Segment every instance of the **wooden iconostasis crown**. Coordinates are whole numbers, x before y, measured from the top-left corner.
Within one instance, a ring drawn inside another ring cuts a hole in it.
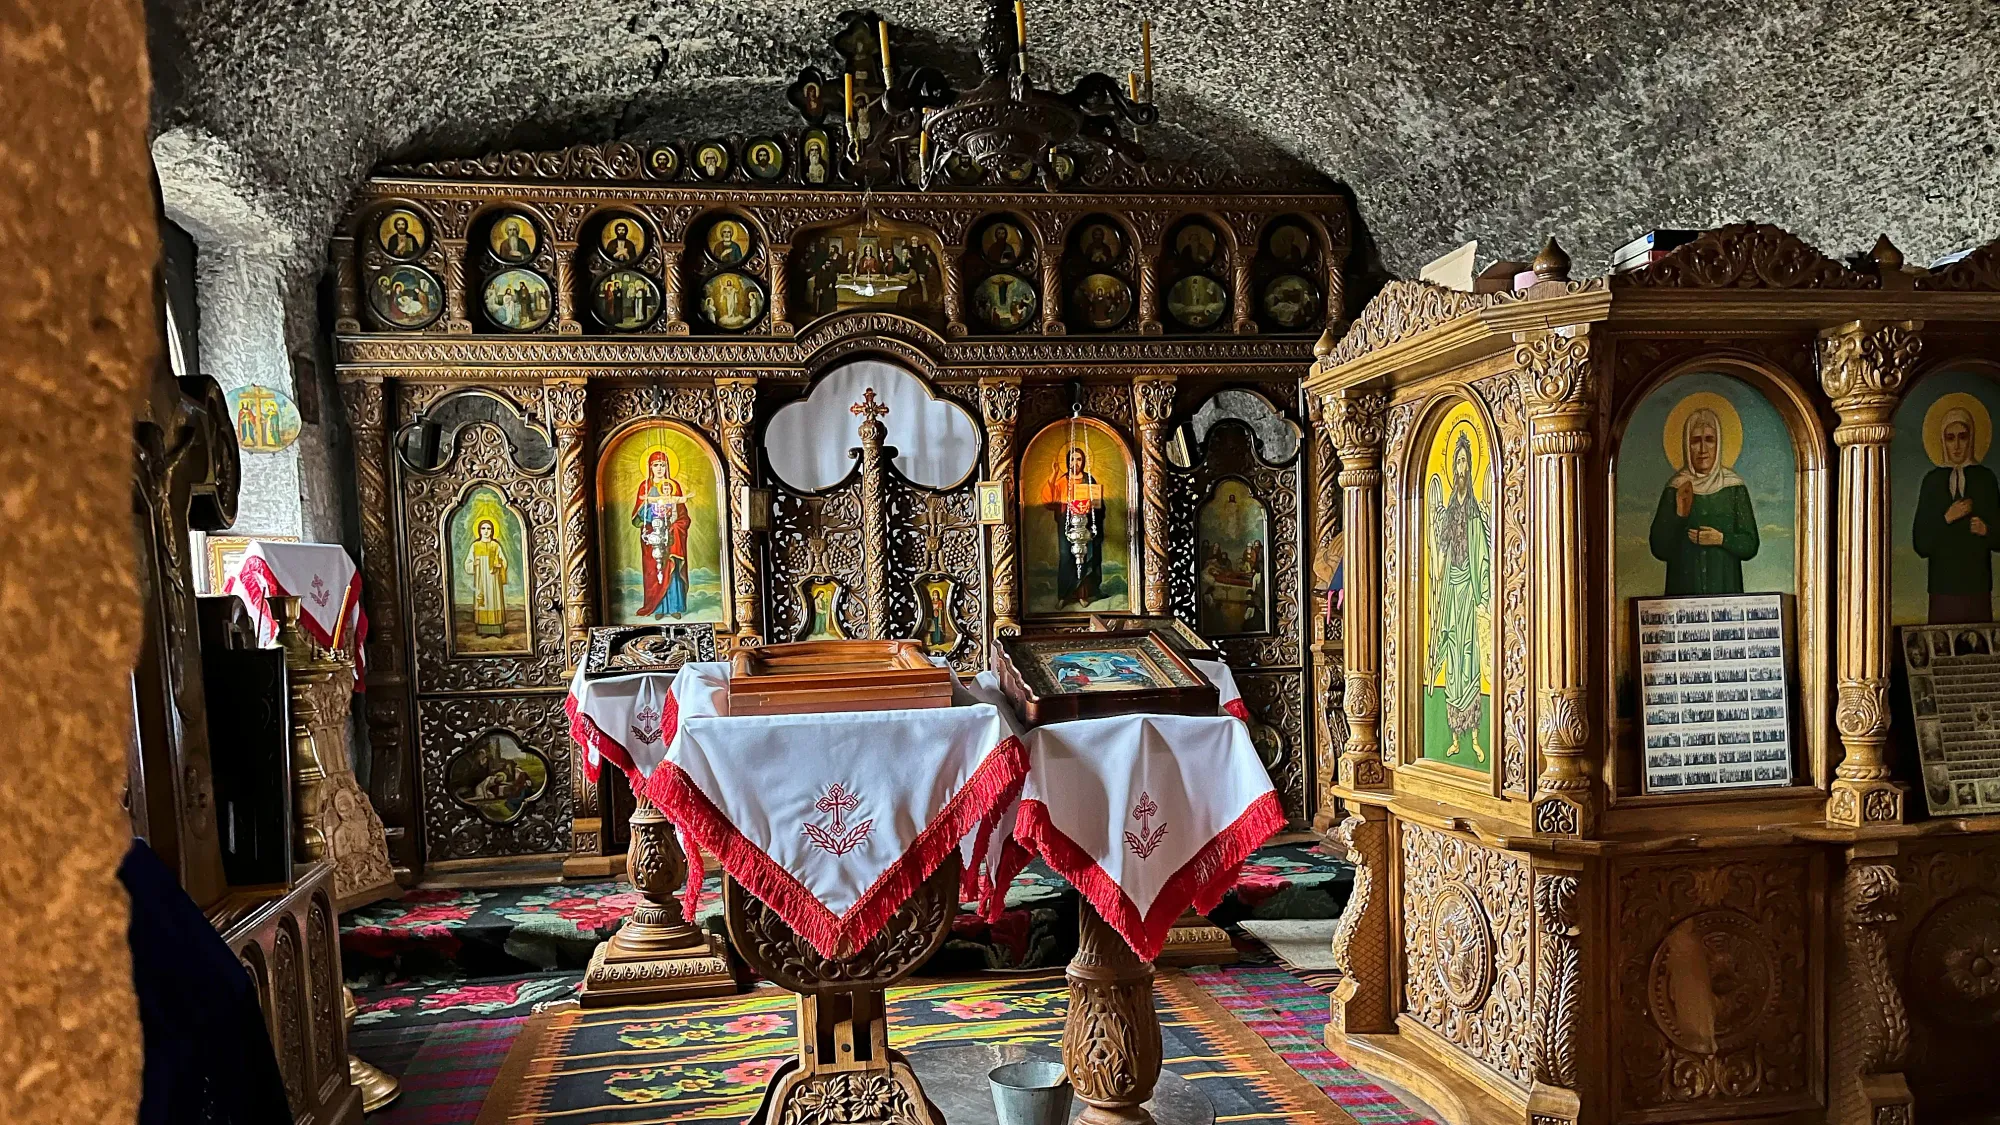
[[[587,785],[574,760],[561,700],[594,626],[629,623],[712,628],[728,647],[833,636],[917,638],[967,675],[982,668],[994,636],[1032,628],[1087,629],[1092,614],[1175,616],[1211,639],[1236,669],[1258,744],[1295,819],[1314,815],[1326,731],[1339,728],[1339,653],[1311,610],[1337,571],[1339,512],[1314,503],[1314,482],[1331,476],[1331,448],[1307,440],[1298,387],[1322,332],[1341,323],[1350,213],[1337,194],[1252,192],[1170,164],[1089,166],[1042,186],[982,173],[920,191],[878,179],[864,188],[838,159],[842,125],[806,111],[812,70],[791,91],[805,122],[790,132],[645,145],[618,143],[385,168],[367,182],[334,239],[336,363],[353,431],[369,636],[370,786],[401,864],[473,868],[560,860],[572,876],[608,873],[623,850],[622,789]],[[804,481],[773,468],[796,448],[826,446],[836,472]],[[947,431],[964,434],[965,469],[929,476],[918,465]],[[1064,505],[1076,505],[1089,540],[1060,541]],[[801,432],[773,421],[794,408],[822,420]]]

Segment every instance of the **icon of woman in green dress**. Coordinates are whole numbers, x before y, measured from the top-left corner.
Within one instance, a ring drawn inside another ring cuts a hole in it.
[[[1663,435],[1669,460],[1677,470],[1663,489],[1650,531],[1651,554],[1666,564],[1665,596],[1688,596],[1743,593],[1742,563],[1756,556],[1761,542],[1749,488],[1731,467],[1741,449],[1742,431],[1735,409],[1721,395],[1699,391],[1682,400],[1669,415]]]
[[[1991,419],[1984,404],[1967,393],[1943,394],[1925,414],[1924,448],[1935,466],[1923,477],[1912,525],[1912,547],[1928,564],[1929,623],[1936,624],[1992,621],[1992,554],[2000,548],[2000,480],[1983,462],[1991,442]]]

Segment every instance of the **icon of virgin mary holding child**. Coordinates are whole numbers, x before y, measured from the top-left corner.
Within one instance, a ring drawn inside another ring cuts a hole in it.
[[[631,523],[640,530],[643,582],[643,600],[639,615],[660,619],[681,617],[687,610],[688,582],[687,544],[691,519],[686,492],[674,477],[668,451],[656,448],[648,458],[646,476],[637,489]]]

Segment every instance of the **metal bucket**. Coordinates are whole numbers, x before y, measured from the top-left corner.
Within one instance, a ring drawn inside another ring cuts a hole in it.
[[[1070,1114],[1072,1090],[1061,1062],[1036,1059],[1002,1064],[988,1072],[998,1125],[1067,1125]]]

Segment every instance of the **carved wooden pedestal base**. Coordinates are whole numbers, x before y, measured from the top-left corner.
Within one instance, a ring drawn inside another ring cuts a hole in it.
[[[799,997],[799,1055],[781,1065],[772,1078],[752,1125],[829,1125],[836,1122],[891,1122],[895,1125],[945,1125],[944,1116],[926,1098],[915,1073],[901,1053],[888,1048],[885,991],[931,957],[944,942],[958,907],[959,863],[955,854],[939,867],[866,946],[838,958],[827,958],[733,879],[725,880],[725,918],[734,947],[753,969]]]
[[[668,821],[648,802],[641,800],[631,818],[630,868],[632,883],[645,900],[612,938],[593,952],[580,995],[584,1008],[653,1003],[667,1000],[726,995],[736,992],[738,984],[714,942],[686,920],[673,892],[686,880],[686,862]]]
[[[1088,1105],[1078,1120],[1086,1125],[1152,1125],[1153,1116],[1143,1105],[1151,1099],[1162,1061],[1161,1032],[1153,1002],[1153,965],[1138,958],[1125,940],[1086,902],[1081,905],[1079,950],[1068,967],[1069,1005],[1062,1046],[1064,1062],[1077,1097]]]
[[[1234,964],[1238,958],[1236,949],[1227,932],[1210,922],[1205,916],[1191,909],[1177,919],[1157,960],[1157,964],[1163,967],[1182,967],[1198,965],[1219,965]]]

